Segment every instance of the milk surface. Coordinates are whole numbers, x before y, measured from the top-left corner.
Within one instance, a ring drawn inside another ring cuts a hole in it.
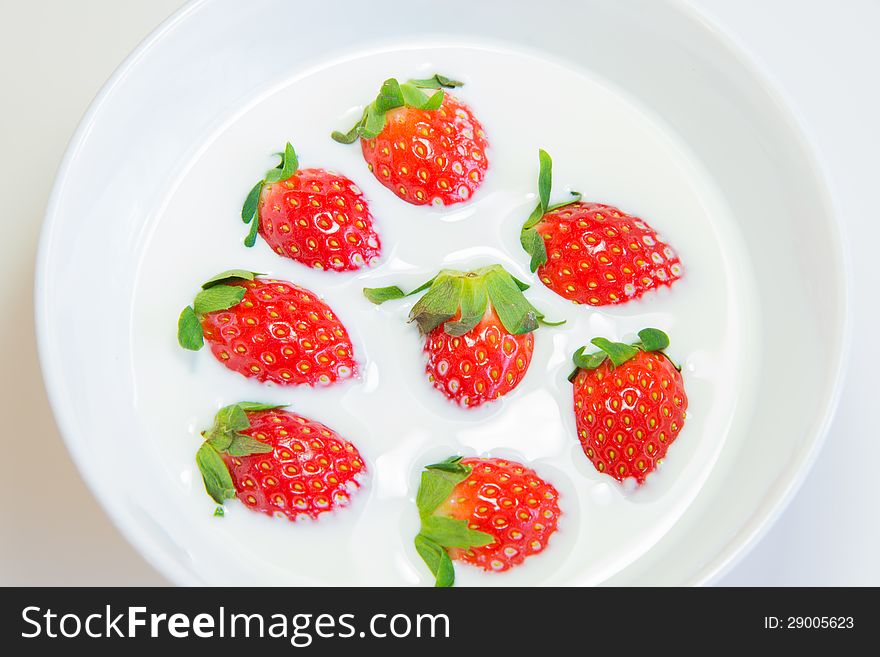
[[[558,487],[563,518],[546,551],[505,574],[486,573],[457,563],[457,585],[597,584],[639,558],[673,526],[700,491],[722,449],[735,449],[740,438],[729,428],[734,413],[748,412],[761,352],[755,333],[751,270],[733,218],[708,173],[661,120],[608,81],[537,56],[488,45],[441,43],[431,47],[392,47],[333,62],[281,82],[244,108],[235,108],[181,172],[145,233],[132,311],[131,359],[142,432],[161,466],[154,483],[179,502],[173,510],[144,499],[137,502],[186,555],[200,580],[220,584],[428,585],[433,579],[411,544],[419,524],[414,501],[421,467],[454,454],[507,457],[521,461]],[[325,423],[356,444],[367,464],[370,479],[348,508],[318,520],[293,523],[251,512],[234,499],[226,503],[226,516],[218,519],[194,463],[195,452],[218,407],[243,400],[285,403],[297,412]],[[320,294],[345,323],[354,343],[360,378],[326,388],[264,386],[225,369],[207,350],[189,353],[176,345],[176,318],[208,277],[230,268],[248,269],[293,282]],[[502,399],[471,411],[453,405],[427,383],[418,329],[406,320],[413,298],[372,306],[361,289],[394,284],[411,290],[445,267],[467,269],[497,262],[533,287],[524,294],[551,320],[567,319],[566,325],[538,329],[531,368],[520,387]],[[644,326],[660,327],[671,336],[670,356],[682,366],[689,402],[687,422],[660,469],[637,491],[595,471],[576,440],[569,375],[573,350],[598,336],[629,342]],[[520,227],[535,205],[539,146],[554,157],[554,203],[576,188],[588,200],[613,204],[646,220],[681,255],[685,277],[673,285],[620,307],[578,307],[548,291],[528,270],[528,257],[518,243]],[[348,130],[388,76],[425,78],[437,72],[467,83],[452,92],[471,106],[491,142],[486,180],[472,201],[447,208],[411,206],[394,196],[369,174],[358,145],[344,146],[330,140],[331,130]],[[286,140],[294,144],[302,167],[324,167],[347,175],[364,191],[384,247],[380,265],[348,275],[314,270],[274,254],[260,238],[251,250],[241,244],[247,229],[238,216],[246,193],[277,160]]]

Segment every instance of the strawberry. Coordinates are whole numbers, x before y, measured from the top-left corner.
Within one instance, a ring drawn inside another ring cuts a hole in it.
[[[487,459],[453,457],[439,463],[427,466],[422,475],[416,501],[421,521],[421,529],[415,540],[416,548],[436,578],[436,586],[451,586],[454,582],[453,560],[462,561],[492,572],[505,571],[522,563],[526,557],[542,552],[555,531],[560,514],[557,489],[524,465],[504,459],[493,458]]]
[[[208,493],[220,506],[214,514],[223,515],[222,506],[225,500],[235,497],[252,510],[268,514],[286,516],[290,521],[306,515],[312,518],[346,505],[366,474],[366,468],[358,451],[352,444],[324,425],[294,413],[280,410],[279,406],[247,402],[243,402],[222,408],[216,415],[213,427],[202,434],[205,440],[195,457]]]
[[[618,304],[638,298],[651,289],[664,285],[669,286],[682,275],[681,261],[672,248],[661,240],[656,233],[644,220],[627,214],[613,206],[580,201],[581,194],[572,191],[572,200],[555,205],[549,205],[553,162],[545,151],[540,150],[539,196],[540,202],[521,230],[521,243],[531,257],[530,268],[548,288],[572,302],[596,306]]]
[[[242,270],[231,270],[215,276],[203,285],[193,304],[182,311],[178,323],[178,342],[185,349],[199,350],[207,339],[215,357],[228,368],[245,376],[284,385],[326,385],[355,375],[357,369],[351,341],[345,328],[330,308],[313,293],[286,281],[261,278],[256,273]]]
[[[640,341],[632,345],[612,342],[604,338],[596,338],[591,342],[601,350],[585,355],[586,346],[581,348],[573,356],[576,368],[572,375],[574,408],[578,437],[585,453],[599,472],[608,474],[621,481],[631,477],[641,484],[663,459],[684,425],[688,401],[680,371],[662,351],[669,346],[669,337],[659,329],[648,328],[639,332]]]
[[[292,146],[289,142],[281,156],[281,163],[252,188],[245,201],[241,215],[244,222],[250,224],[250,231],[245,240],[246,247],[254,246],[257,231],[275,252],[317,269],[340,271],[357,270],[377,262],[380,254],[380,240],[373,227],[373,220],[361,191],[352,181],[344,176],[318,168],[298,170],[298,159]]]
[[[347,133],[334,132],[332,136],[338,142],[349,144],[360,138],[363,155],[369,169],[381,183],[402,199],[416,205],[451,205],[469,200],[483,181],[488,166],[487,153],[488,143],[482,126],[468,106],[442,90],[460,87],[463,83],[438,75],[425,80],[410,80],[402,84],[392,77],[385,81],[377,98],[366,107],[360,121]],[[422,89],[438,89],[429,98]]]
[[[449,399],[465,407],[475,407],[509,393],[523,380],[530,363],[534,346],[533,332],[545,318],[526,299],[521,292],[529,287],[513,277],[498,264],[468,272],[444,270],[409,295],[428,290],[410,311],[410,321],[415,321],[425,339],[424,350],[427,357],[426,371],[430,382]],[[407,296],[398,286],[382,288],[367,288],[363,291],[369,300],[377,304]]]
[[[534,338],[531,333],[517,335],[507,332],[493,307],[487,309],[480,322],[468,333],[462,336],[451,335],[442,327],[437,327],[427,334],[424,349],[427,359],[426,372],[432,385],[453,401],[465,407],[474,407],[508,393],[520,383],[528,368],[533,354]],[[450,321],[460,321],[460,311]]]

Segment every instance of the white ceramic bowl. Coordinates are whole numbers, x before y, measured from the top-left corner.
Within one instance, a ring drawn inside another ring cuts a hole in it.
[[[204,0],[191,3],[166,22],[129,57],[99,94],[74,137],[60,169],[46,217],[37,270],[36,297],[38,339],[45,380],[56,417],[75,461],[96,495],[125,535],[161,572],[180,584],[207,582],[193,571],[187,536],[171,536],[137,505],[155,462],[134,441],[121,439],[135,414],[130,352],[130,303],[141,245],[179,168],[193,156],[205,135],[263,90],[317,63],[376,46],[382,39],[419,43],[421,39],[488,40],[539,51],[600,76],[653,110],[691,148],[736,216],[758,288],[761,378],[753,411],[735,417],[748,437],[738,450],[726,454],[684,516],[648,552],[606,580],[610,584],[691,584],[708,582],[742,553],[776,515],[803,478],[833,412],[846,328],[846,284],[840,239],[825,185],[802,134],[764,77],[721,35],[680,3],[531,1],[422,3],[418,12],[397,12],[395,1],[344,2],[331,13],[319,4],[263,1]]]

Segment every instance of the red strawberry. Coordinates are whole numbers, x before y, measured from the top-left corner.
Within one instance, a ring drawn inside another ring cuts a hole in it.
[[[521,241],[524,248],[531,256],[531,269],[549,289],[574,302],[596,306],[618,304],[637,298],[652,288],[664,285],[669,286],[682,275],[681,261],[672,248],[661,240],[653,229],[643,220],[625,213],[615,207],[604,204],[581,202],[579,193],[573,192],[574,200],[553,206],[549,205],[552,163],[549,155],[541,149],[540,157],[539,192],[540,202],[522,229]]]
[[[198,451],[196,458],[207,492],[221,506],[226,499],[236,497],[250,509],[271,515],[283,515],[292,521],[304,516],[315,517],[348,504],[351,494],[360,486],[366,472],[365,465],[358,451],[352,444],[324,425],[291,412],[281,411],[279,406],[242,402],[221,409],[216,415],[214,426],[202,434],[206,439]],[[215,514],[222,515],[222,508]]]
[[[558,494],[553,485],[545,481],[532,470],[516,462],[495,458],[488,459],[452,457],[440,463],[429,465],[423,473],[416,500],[421,520],[421,530],[415,540],[416,548],[435,576],[437,586],[451,586],[455,580],[451,560],[459,560],[479,567],[487,571],[500,572],[521,564],[529,556],[543,552],[556,528],[561,513],[557,502]]]
[[[639,332],[640,342],[630,345],[597,338],[591,342],[601,350],[591,354],[585,354],[585,347],[575,352],[574,361],[577,368],[571,376],[577,432],[584,451],[599,472],[604,472],[621,481],[631,477],[641,484],[663,459],[684,425],[688,401],[680,371],[662,351],[669,345],[668,335],[657,329],[645,329]]]
[[[427,355],[426,372],[431,383],[451,400],[465,407],[474,407],[507,394],[519,384],[525,375],[532,357],[534,339],[531,333],[545,317],[527,301],[521,292],[529,287],[515,279],[498,264],[468,272],[444,269],[432,280],[410,293],[428,291],[412,308],[409,319],[418,323],[421,334],[426,336],[424,350]],[[396,286],[382,288],[365,288],[364,293],[372,302],[378,304],[407,296]]]
[[[330,308],[313,293],[286,281],[260,278],[254,272],[231,270],[216,276],[203,285],[193,304],[182,311],[178,325],[178,341],[183,348],[199,350],[207,339],[215,357],[228,368],[245,376],[284,385],[326,385],[355,375],[357,368],[350,339],[345,328]]]
[[[441,87],[454,88],[464,84],[439,75],[426,80],[411,80],[401,85],[395,78],[386,79],[376,100],[367,106],[361,119],[346,135],[335,131],[332,138],[342,143],[350,144],[360,137],[363,154],[370,170],[382,184],[404,200],[416,205],[450,205],[469,200],[482,182],[488,166],[486,150],[488,145],[482,125],[464,103],[444,92]],[[429,98],[422,89],[439,89]]]
[[[252,225],[245,242],[248,247],[254,246],[257,230],[275,252],[314,268],[337,271],[355,270],[374,264],[380,256],[380,240],[373,227],[373,220],[361,191],[350,179],[335,173],[315,168],[298,170],[298,160],[293,147],[288,142],[278,167],[269,171],[264,180],[257,183],[248,195],[241,213],[243,221]]]
[[[441,325],[427,333],[424,349],[427,358],[426,370],[429,379],[435,388],[457,403],[467,407],[473,407],[497,398],[513,390],[525,376],[533,354],[534,340],[532,333],[516,335],[506,331],[494,309],[490,307],[486,311],[481,320],[470,332],[462,336],[450,335]],[[459,311],[450,321],[459,321],[461,316]]]

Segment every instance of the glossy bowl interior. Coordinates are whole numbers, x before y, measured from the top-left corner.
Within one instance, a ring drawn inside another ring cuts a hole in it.
[[[601,76],[652,110],[678,134],[708,171],[737,218],[758,287],[761,381],[752,411],[736,418],[748,436],[742,448],[719,459],[717,471],[682,518],[649,552],[607,581],[614,584],[687,584],[707,582],[740,554],[778,512],[805,473],[833,410],[845,335],[846,282],[839,234],[823,180],[796,123],[765,79],[724,38],[684,6],[674,3],[533,1],[420,3],[419,12],[399,11],[399,4],[388,0],[338,2],[334,13],[313,2],[207,0],[190,4],[149,37],[115,74],[86,115],[61,167],[46,218],[37,273],[36,298],[40,353],[47,387],[63,435],[85,479],[130,541],[163,573],[180,584],[197,583],[185,537],[170,536],[138,507],[137,498],[149,488],[151,468],[158,467],[136,441],[121,439],[135,411],[129,344],[129,309],[139,249],[177,174],[203,142],[230,114],[267,89],[316,64],[391,41],[418,43],[429,40],[489,41],[540,53]]]

